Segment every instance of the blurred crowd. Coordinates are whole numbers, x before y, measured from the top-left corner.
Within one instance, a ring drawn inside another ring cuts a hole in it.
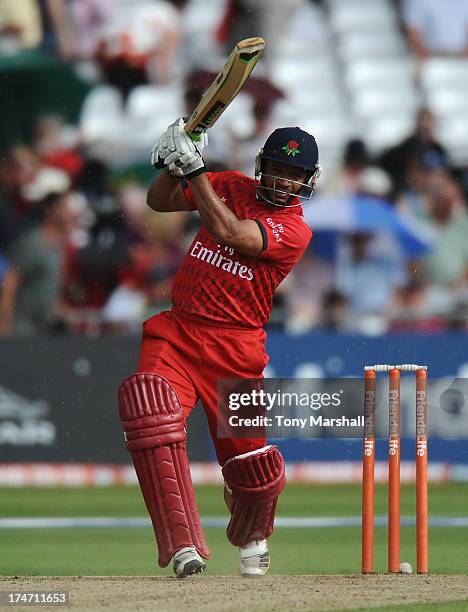
[[[65,124],[59,116],[38,116],[32,143],[15,142],[0,158],[0,335],[126,332],[138,330],[142,319],[170,306],[171,281],[201,221],[195,213],[167,215],[153,212],[146,205],[147,184],[130,173],[119,172],[83,143],[78,128]],[[317,231],[302,261],[279,289],[270,325],[298,333],[312,329],[378,334],[388,332],[432,332],[468,329],[468,164],[454,167],[448,154],[435,135],[433,114],[421,106],[412,133],[396,146],[372,154],[361,139],[351,139],[344,148],[341,165],[325,170],[316,198],[371,199],[391,210],[405,224],[425,237],[427,249],[416,257],[402,248],[397,236],[383,230]],[[184,14],[191,0],[2,0],[0,7],[0,55],[38,49],[74,66],[89,66],[97,82],[112,84],[125,99],[136,86],[147,83],[182,83],[187,110],[194,107],[209,77],[203,70],[184,74]],[[397,3],[409,51],[420,62],[436,54],[468,56],[468,5],[465,0],[402,0]],[[285,94],[267,80],[275,64],[275,44],[270,45],[257,90],[253,89],[249,130],[242,134],[211,130],[207,158],[209,170],[240,169],[252,176],[255,154],[273,128],[273,105]],[[227,0],[213,34],[221,56],[240,38],[260,34],[273,41],[281,23],[285,33],[287,20],[305,0]]]

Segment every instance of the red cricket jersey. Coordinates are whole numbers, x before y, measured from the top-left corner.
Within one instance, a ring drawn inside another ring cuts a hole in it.
[[[217,244],[204,226],[200,229],[190,247],[174,280],[172,298],[174,311],[221,324],[255,328],[261,327],[268,321],[271,311],[274,292],[293,267],[301,258],[312,236],[312,232],[303,219],[302,207],[280,208],[256,199],[256,181],[237,171],[207,174],[216,194],[240,220],[253,219],[259,224],[264,240],[264,250],[257,258],[238,253],[231,247]],[[191,191],[187,188],[184,192],[192,209],[197,210]]]

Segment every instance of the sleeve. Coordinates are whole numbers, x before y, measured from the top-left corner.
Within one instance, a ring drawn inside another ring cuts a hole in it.
[[[294,214],[266,214],[255,219],[262,233],[263,239],[263,251],[260,257],[264,259],[274,260],[277,264],[293,265],[300,260],[312,237],[312,232],[304,220],[302,216]]]
[[[221,172],[207,172],[206,174],[215,192],[220,195],[222,189],[225,182],[225,175],[229,173]],[[192,193],[190,189],[190,185],[188,181],[184,180],[182,184],[185,196],[192,212],[198,210],[194,201]]]

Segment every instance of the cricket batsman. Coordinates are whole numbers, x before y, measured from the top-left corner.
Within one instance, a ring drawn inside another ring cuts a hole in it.
[[[267,362],[264,326],[269,319],[275,290],[303,255],[313,234],[303,219],[301,204],[312,197],[320,173],[317,144],[313,136],[295,126],[277,129],[270,135],[256,157],[255,180],[236,171],[208,173],[202,157],[207,135],[195,142],[184,132],[184,120],[179,118],[160,138],[152,152],[152,164],[164,162],[165,171],[157,176],[148,190],[147,203],[153,210],[163,212],[198,211],[203,223],[187,252],[173,283],[171,310],[154,316],[144,322],[141,351],[137,372],[124,381],[119,390],[119,409],[127,447],[131,455],[156,537],[160,566],[165,567],[172,561],[175,575],[181,578],[204,571],[210,553],[201,524],[194,493],[186,450],[186,420],[198,399],[202,402],[225,483],[225,499],[231,515],[227,531],[228,540],[240,550],[240,575],[249,577],[266,575],[270,561],[267,539],[272,533],[277,500],[285,484],[285,469],[283,457],[276,446],[267,444],[266,438],[217,438],[217,381],[230,378],[260,379]]]

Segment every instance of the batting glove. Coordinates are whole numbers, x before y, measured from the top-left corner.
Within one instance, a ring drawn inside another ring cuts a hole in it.
[[[164,159],[168,155],[177,151],[176,139],[179,134],[175,128],[179,128],[179,130],[185,137],[189,139],[189,143],[193,143],[200,156],[203,156],[203,151],[208,142],[208,135],[205,131],[199,134],[189,136],[185,134],[184,130],[185,128],[185,122],[183,118],[179,118],[170,125],[163,136],[164,140],[164,147],[161,151],[161,155]]]
[[[183,171],[179,168],[174,166],[170,171],[164,161],[164,160],[168,155],[176,151],[175,145],[172,136],[173,127],[179,125],[181,118],[178,118],[171,124],[161,136],[158,141],[154,146],[151,152],[151,164],[158,169],[164,169],[170,173],[174,177],[179,179],[184,178]]]
[[[164,163],[168,168],[171,173],[180,168],[186,178],[191,178],[207,171],[202,156],[203,147],[207,144],[208,139],[206,134],[200,135],[199,141],[193,141],[184,131],[185,121],[181,118],[169,127],[160,141],[159,155],[164,159]]]
[[[161,153],[162,150],[166,151],[166,138],[164,133],[158,141],[154,146],[151,152],[151,156],[150,161],[153,166],[158,169],[165,169],[175,178],[181,179],[184,178],[184,173],[180,168],[176,167],[170,169],[166,166],[164,161],[164,157]]]

